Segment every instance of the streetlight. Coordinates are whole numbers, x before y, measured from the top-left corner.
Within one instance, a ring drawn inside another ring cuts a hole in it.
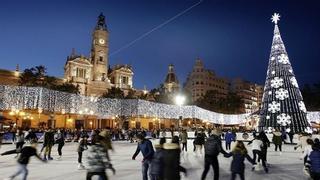
[[[179,106],[179,109],[181,115],[181,107],[185,102],[185,96],[181,95],[183,94],[178,94],[177,96],[176,94],[175,100],[175,104]],[[182,120],[182,116],[183,115],[179,116],[178,129],[180,128],[180,124]]]

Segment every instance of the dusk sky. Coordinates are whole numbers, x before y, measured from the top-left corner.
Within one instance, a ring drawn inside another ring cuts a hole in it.
[[[131,64],[134,71],[134,87],[141,90],[145,84],[148,89],[154,88],[164,81],[170,63],[174,64],[176,73],[181,84],[185,81],[188,74],[192,69],[196,58],[200,57],[207,68],[215,71],[217,75],[230,78],[240,77],[260,84],[264,84],[272,40],[274,24],[269,20],[275,11],[281,15],[279,25],[282,37],[299,84],[320,82],[320,51],[319,47],[320,37],[320,1],[306,1],[284,0],[280,1],[246,0],[203,0],[198,4],[199,0],[59,0],[52,1],[44,0],[32,0],[1,0],[0,5],[0,68],[14,70],[17,63],[23,69],[42,64],[46,66],[49,75],[63,77],[63,69],[67,56],[71,53],[71,49],[75,48],[77,53],[89,56],[91,45],[91,34],[96,23],[98,15],[102,12],[106,17],[107,27],[110,33],[109,52],[109,62],[112,66],[116,64]],[[147,32],[164,23],[171,18],[170,22],[143,36]],[[196,5],[186,12],[182,12],[194,5]],[[182,15],[172,18],[181,13]]]

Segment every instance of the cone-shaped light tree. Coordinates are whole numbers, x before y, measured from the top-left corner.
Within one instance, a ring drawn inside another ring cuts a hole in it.
[[[259,125],[259,129],[262,130],[270,127],[275,128],[281,129],[285,128],[289,128],[295,132],[303,132],[309,125],[306,116],[307,111],[296,79],[283,42],[280,33],[279,28],[277,24],[280,19],[280,15],[276,13],[271,18],[275,25],[274,29],[274,33],[269,62],[267,74],[265,84],[263,97],[262,102],[261,114]]]

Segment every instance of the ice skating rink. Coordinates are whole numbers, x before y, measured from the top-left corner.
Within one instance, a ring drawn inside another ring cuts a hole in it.
[[[81,180],[86,178],[86,170],[77,170],[77,143],[66,143],[63,149],[63,158],[60,160],[56,160],[57,156],[57,145],[54,146],[52,155],[54,160],[48,161],[48,163],[43,163],[32,156],[29,166],[28,167],[29,171],[28,180]],[[300,158],[301,154],[301,150],[293,151],[293,145],[283,145],[283,151],[281,156],[279,152],[274,152],[274,146],[272,143],[271,146],[268,150],[268,163],[270,163],[269,171],[268,175],[263,171],[262,167],[258,170],[252,172],[250,163],[246,160],[246,169],[245,174],[246,180],[302,180],[307,179],[302,170],[303,168],[303,162]],[[117,170],[116,175],[112,175],[111,171],[107,170],[108,177],[112,180],[142,180],[141,169],[141,164],[142,156],[140,153],[134,162],[131,158],[136,148],[136,143],[131,143],[124,141],[121,142],[113,142],[113,144],[115,151],[110,153],[112,159],[112,163]],[[203,156],[193,154],[192,149],[193,151],[192,141],[188,140],[188,153],[181,154],[181,163],[188,171],[187,178],[182,174],[181,176],[183,180],[196,180],[200,179],[203,169]],[[10,155],[6,156],[0,156],[0,180],[6,178],[17,170],[15,155]],[[228,180],[231,178],[230,169],[230,165],[232,158],[225,158],[220,153],[219,157],[220,169],[220,180]],[[1,153],[7,150],[15,149],[15,145],[9,144],[11,145],[2,145],[0,149]],[[213,171],[211,167],[207,177],[208,180],[213,180]],[[86,152],[85,150],[83,158],[84,165],[86,165]],[[251,146],[247,146],[251,156]],[[41,148],[42,144],[38,144],[38,150]],[[16,179],[21,179],[21,177],[17,177]],[[95,177],[94,179],[99,179]]]

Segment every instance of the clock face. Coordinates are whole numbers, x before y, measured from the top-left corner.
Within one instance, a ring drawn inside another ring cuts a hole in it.
[[[99,43],[102,44],[106,43],[105,42],[105,40],[103,39],[99,39]]]

